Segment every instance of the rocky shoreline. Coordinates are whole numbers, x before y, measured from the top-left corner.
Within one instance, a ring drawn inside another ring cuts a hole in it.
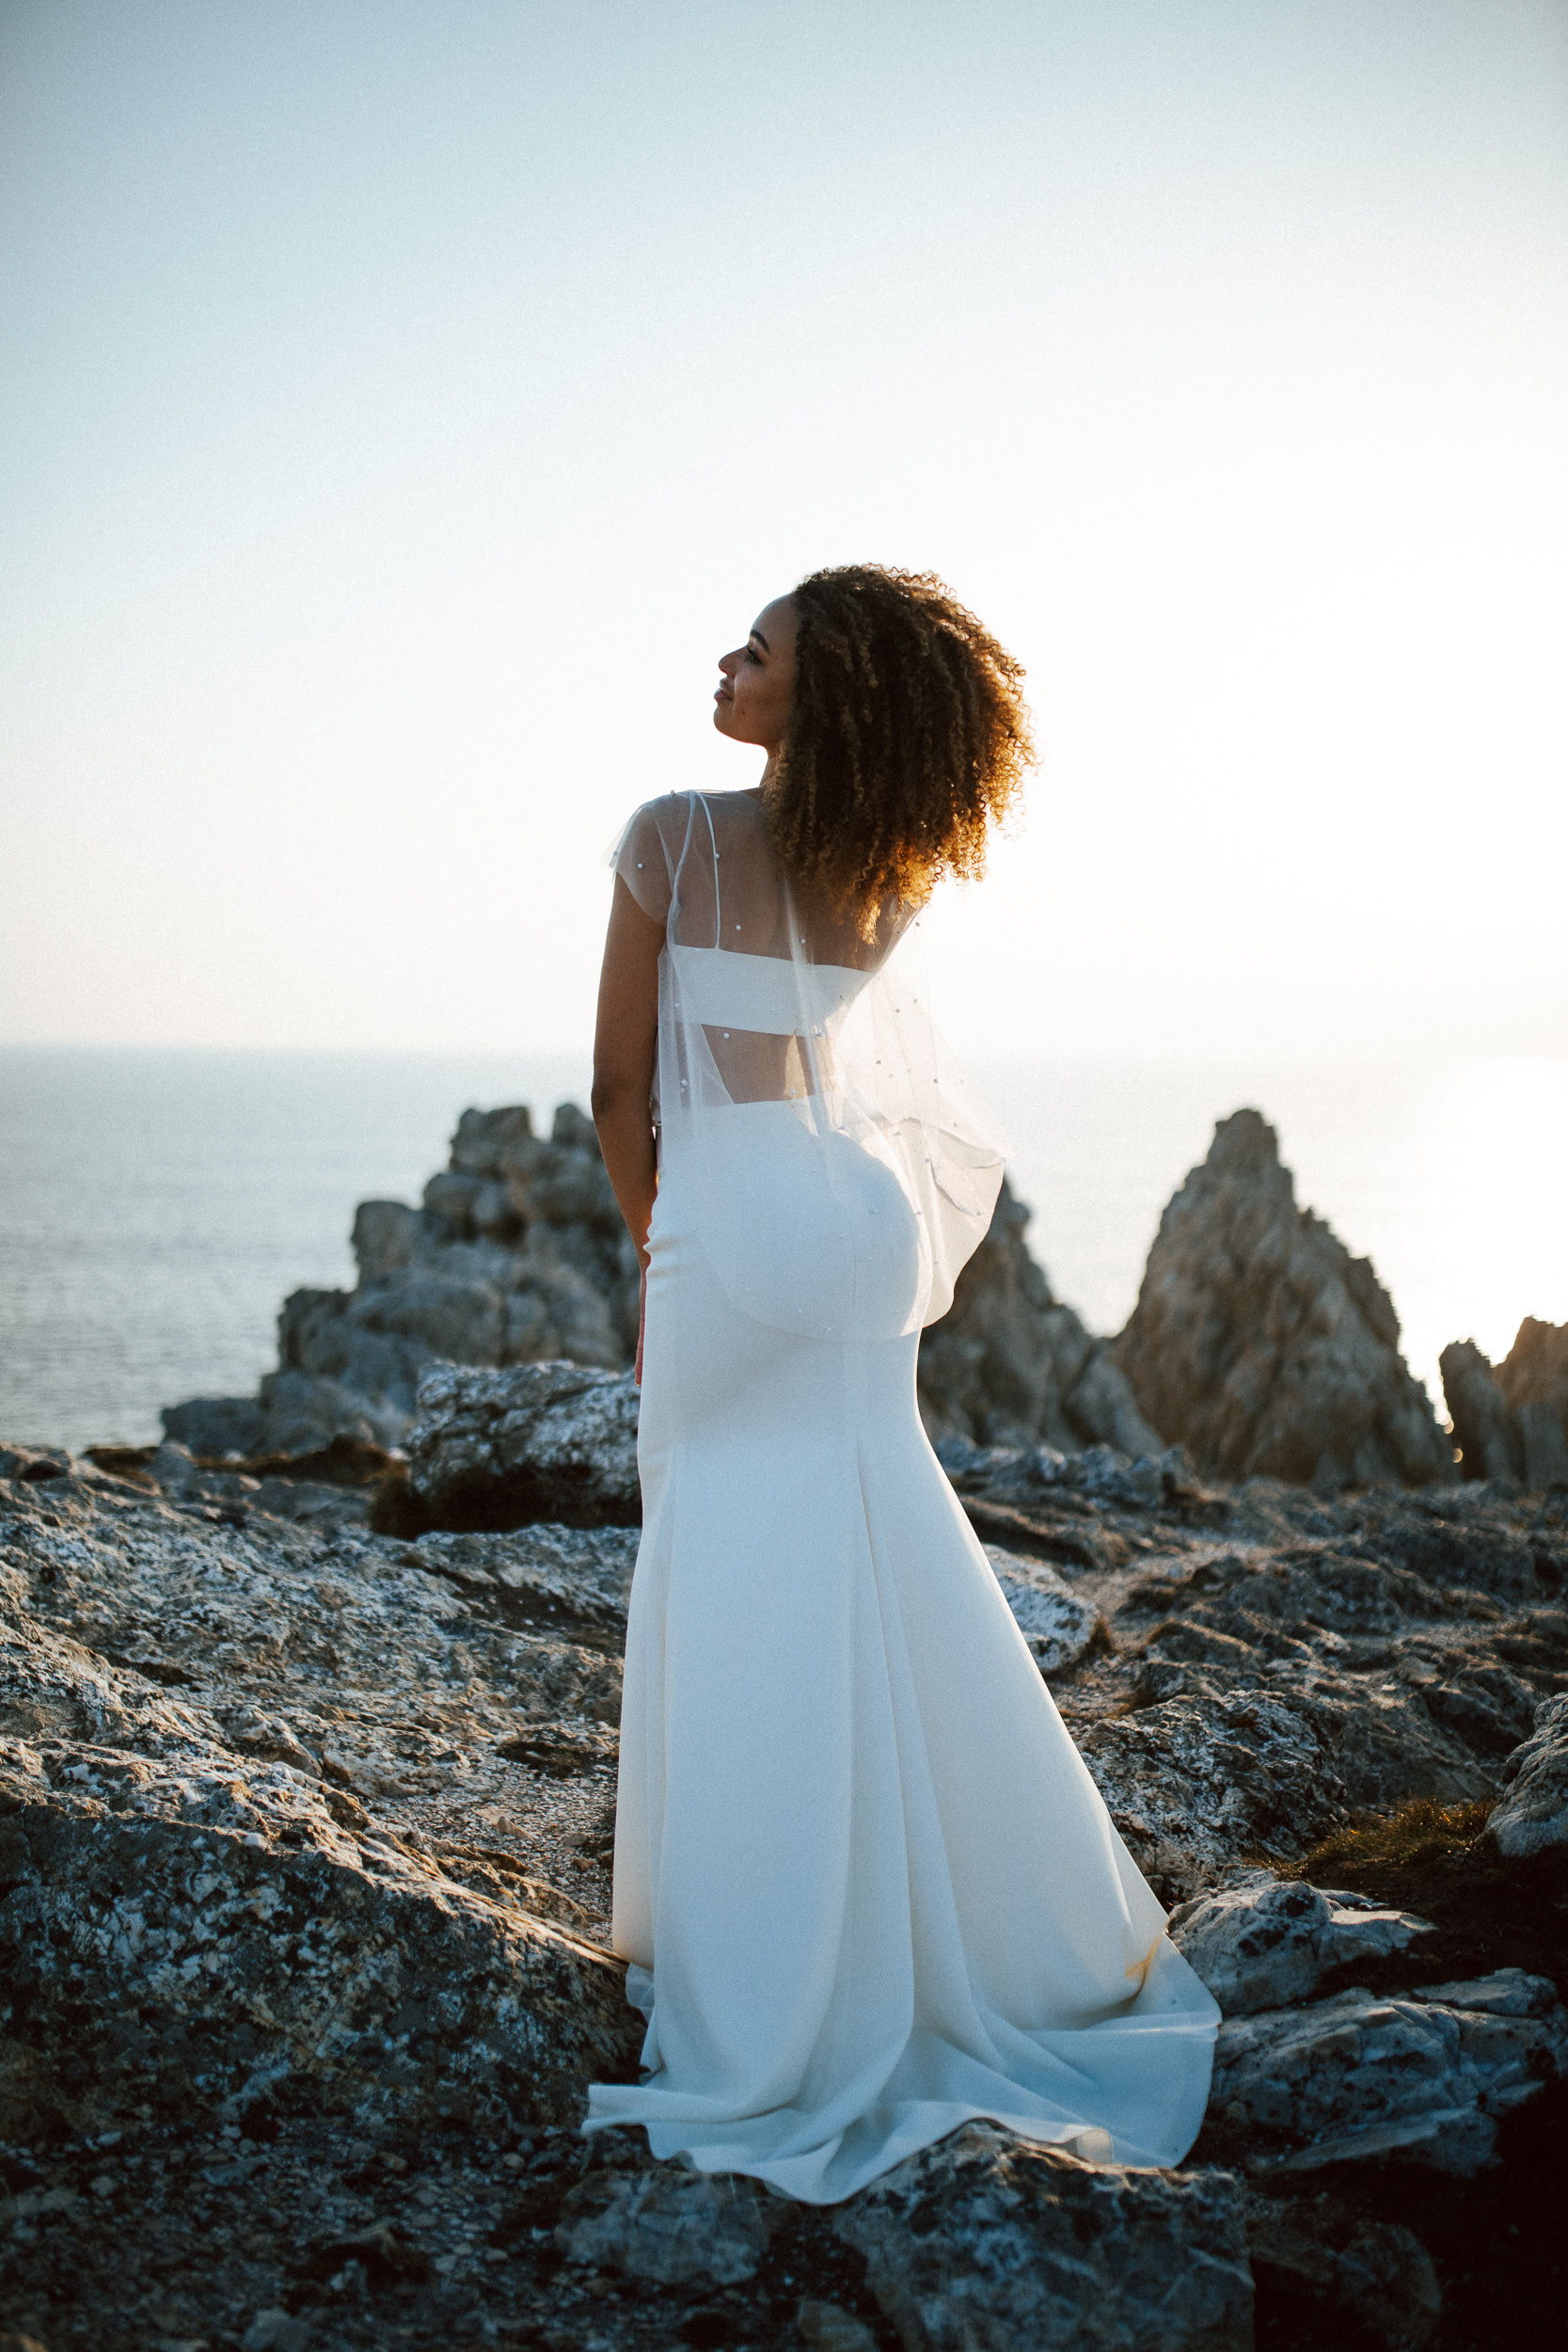
[[[1553,2211],[1568,2133],[1568,1469],[1553,1454],[1566,1334],[1531,1325],[1497,1375],[1470,1350],[1449,1390],[1461,1460],[1401,1361],[1385,1294],[1294,1200],[1263,1122],[1239,1113],[1166,1215],[1133,1323],[1117,1343],[1091,1340],[1029,1257],[1010,1201],[921,1359],[922,1408],[1025,1637],[1119,1826],[1226,2015],[1204,2135],[1173,2172],[1087,2167],[973,2125],[841,2207],[822,2210],[652,2162],[638,2134],[576,2135],[588,2078],[634,2074],[639,2036],[607,1940],[621,1646],[636,1539],[635,1393],[623,1369],[632,1298],[582,1133],[561,1116],[546,1145],[511,1112],[466,1117],[447,1184],[419,1211],[361,1208],[356,1293],[296,1295],[284,1309],[282,1363],[261,1397],[174,1407],[159,1450],[0,1451],[0,2344],[151,2352],[350,2352],[354,2347],[938,2346],[1521,2346],[1558,2342],[1565,2280]]]

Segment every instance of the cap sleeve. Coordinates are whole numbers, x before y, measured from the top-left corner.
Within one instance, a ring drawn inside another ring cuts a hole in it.
[[[636,811],[605,856],[605,862],[626,884],[643,912],[661,924],[667,920],[671,904],[675,859],[658,818],[665,803],[646,803]]]

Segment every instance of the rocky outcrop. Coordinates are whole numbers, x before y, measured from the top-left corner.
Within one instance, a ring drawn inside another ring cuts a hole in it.
[[[263,1379],[258,1399],[199,1398],[164,1410],[165,1432],[200,1456],[287,1456],[313,1453],[336,1438],[396,1447],[407,1433],[420,1376],[437,1361],[494,1368],[555,1360],[613,1369],[627,1361],[637,1327],[638,1276],[635,1257],[605,1171],[592,1123],[574,1104],[559,1106],[548,1139],[534,1135],[527,1107],[465,1111],[453,1138],[449,1168],[429,1180],[420,1209],[384,1200],[360,1203],[352,1229],[358,1279],[354,1291],[307,1289],[292,1293],[279,1313],[279,1367]]]
[[[1499,1776],[1508,1791],[1490,1816],[1489,1828],[1500,1851],[1513,1857],[1524,1857],[1568,1847],[1568,1693],[1544,1700],[1536,1711],[1533,1732],[1504,1762]]]
[[[1255,1111],[1221,1122],[1212,1152],[1167,1206],[1132,1321],[1116,1343],[1098,1338],[1058,1299],[1024,1240],[1031,1212],[1004,1184],[988,1235],[960,1276],[950,1312],[922,1336],[918,1379],[921,1414],[940,1451],[1047,1448],[1067,1456],[1104,1448],[1135,1459],[1181,1444],[1206,1476],[1272,1475],[1329,1488],[1346,1483],[1449,1481],[1451,1449],[1399,1353],[1397,1318],[1368,1261],[1353,1259],[1322,1220],[1297,1208],[1271,1131]],[[429,1180],[420,1209],[388,1200],[361,1202],[355,1218],[356,1289],[294,1291],[279,1312],[279,1360],[255,1398],[197,1398],[164,1409],[166,1434],[200,1460],[262,1462],[321,1456],[332,1445],[398,1449],[408,1439],[421,1381],[441,1364],[496,1373],[555,1362],[615,1373],[628,1364],[636,1332],[638,1272],[589,1120],[565,1103],[544,1139],[522,1106],[463,1113],[447,1169]],[[1568,1357],[1551,1327],[1528,1323],[1497,1378],[1469,1343],[1444,1356],[1450,1405],[1471,1473],[1568,1478]]]
[[[1218,2039],[1210,2107],[1212,2146],[1245,2145],[1253,2169],[1307,2172],[1353,2162],[1401,2160],[1467,2177],[1479,2172],[1494,2153],[1500,2119],[1539,2094],[1548,2080],[1568,2074],[1568,2015],[1549,1980],[1508,1968],[1480,1980],[1418,1988],[1406,1998],[1379,1998],[1358,1988],[1305,2008],[1270,2010],[1223,2023]]]
[[[1455,1343],[1442,1352],[1439,1370],[1465,1478],[1511,1477],[1534,1489],[1568,1481],[1568,1324],[1556,1326],[1527,1316],[1507,1357],[1496,1369],[1473,1341]]]
[[[1140,1413],[1130,1385],[1111,1359],[1106,1342],[1091,1337],[1075,1312],[1053,1297],[1045,1271],[1030,1254],[1023,1237],[1032,1214],[1005,1183],[987,1236],[960,1274],[949,1313],[923,1335],[919,1363],[921,1411],[934,1441],[1018,1446],[1041,1442],[1069,1454],[1103,1442],[1132,1455],[1158,1450],[1161,1440]]]
[[[836,2239],[863,2259],[867,2289],[909,2352],[968,2352],[972,2346],[1067,2343],[1124,2352],[1169,2352],[1170,2346],[1242,2352],[1252,2344],[1252,2283],[1247,2256],[1244,2190],[1226,2172],[1131,2171],[1023,2145],[993,2125],[974,2122],[917,2154],[841,2207],[804,2211],[744,2178],[714,2179],[664,2165],[598,2172],[564,2199],[555,2241],[569,2262],[610,2268],[631,2279],[667,2284],[705,2279],[728,2287],[754,2279],[768,2258],[803,2265],[813,2241]]]
[[[373,1534],[362,1487],[205,1467],[176,1444],[92,1465],[55,1449],[0,1449],[0,2296],[42,2344],[87,2310],[104,2344],[198,2339],[306,2352],[318,2343],[600,2337],[610,2349],[724,2338],[837,2348],[1050,2340],[1241,2343],[1250,2275],[1281,2312],[1307,2296],[1393,2346],[1432,2334],[1447,2245],[1396,2185],[1416,2167],[1497,2160],[1561,2063],[1563,2022],[1534,1944],[1519,1968],[1456,1947],[1441,1913],[1291,1878],[1320,1828],[1418,1793],[1490,1799],[1568,1693],[1568,1495],[1476,1485],[1321,1497],[1283,1484],[1204,1486],[1180,1456],[954,1448],[959,1486],[1056,1700],[1130,1844],[1171,1899],[1197,1899],[1174,1930],[1227,2010],[1215,2106],[1190,2162],[1172,2174],[1085,2167],[976,2125],[843,2207],[818,2211],[654,2163],[637,2135],[575,2136],[586,2077],[634,2067],[639,2036],[606,1950],[622,1639],[637,1531],[612,1524]],[[610,1490],[626,1433],[578,1449]],[[552,1372],[533,1380],[536,1441],[548,1446]],[[583,1396],[610,1397],[616,1379],[579,1372]],[[430,1377],[528,1383],[527,1370]],[[1497,2236],[1511,2275],[1528,2242]]]
[[[1047,1565],[988,1544],[987,1554],[998,1582],[1042,1676],[1048,1680],[1076,1665],[1097,1641],[1109,1639],[1097,1609]]]
[[[435,1525],[506,1528],[547,1518],[574,1525],[639,1524],[641,1511],[636,1455],[639,1396],[629,1375],[615,1375],[555,1362],[494,1374],[441,1365],[425,1377],[418,1392],[418,1418],[408,1437],[408,1485],[420,1507]]]
[[[1275,1134],[1255,1110],[1241,1110],[1219,1123],[1206,1163],[1192,1171],[1164,1213],[1132,1316],[1111,1354],[1129,1379],[1139,1409],[1166,1440],[1182,1444],[1205,1474],[1238,1480],[1259,1474],[1331,1489],[1346,1484],[1446,1482],[1455,1475],[1449,1449],[1423,1389],[1412,1378],[1400,1353],[1398,1319],[1368,1260],[1353,1258],[1323,1220],[1295,1204],[1292,1179],[1279,1162]]]
[[[637,1267],[589,1120],[573,1104],[557,1108],[549,1139],[534,1136],[527,1107],[465,1111],[452,1142],[450,1168],[429,1180],[420,1210],[389,1200],[360,1203],[352,1229],[358,1279],[354,1291],[304,1289],[291,1294],[278,1315],[279,1360],[255,1397],[199,1397],[164,1408],[165,1434],[198,1458],[257,1460],[317,1455],[334,1442],[400,1448],[408,1437],[420,1381],[439,1363],[497,1371],[554,1361],[615,1372],[630,1362],[638,1316]],[[1106,1442],[1132,1454],[1157,1445],[1104,1342],[1090,1336],[1074,1311],[1057,1301],[1022,1239],[1031,1213],[1004,1186],[989,1236],[960,1278],[952,1311],[921,1342],[921,1408],[935,1438],[970,1443],[1044,1440],[1069,1452]]]
[[[1307,1996],[1329,1972],[1358,1961],[1385,1958],[1432,1931],[1430,1923],[1399,1911],[1373,1906],[1361,1898],[1322,1890],[1301,1880],[1282,1881],[1271,1870],[1244,1873],[1213,1894],[1181,1906],[1170,1916],[1170,1937],[1229,2018],[1280,2008]]]
[[[836,2231],[866,2259],[868,2283],[909,2352],[969,2352],[969,2346],[1065,2343],[1119,2352],[1163,2352],[1173,2346],[1243,2352],[1253,2343],[1252,2282],[1247,2257],[1243,2198],[1237,2183],[1220,2171],[1165,2172],[1082,2164],[1064,2154],[1022,2146],[991,2125],[975,2123],[909,2160],[841,2210]]]
[[[574,2118],[589,2073],[625,2068],[633,2056],[619,1973],[606,1958],[551,1923],[520,1915],[372,1835],[360,1844],[335,1824],[325,1799],[296,1784],[288,1766],[248,1763],[237,1790],[235,1760],[219,1740],[152,1758],[80,1739],[0,1742],[0,1865],[6,2049],[0,2063],[0,2137],[28,2141],[53,2132],[97,2133],[141,2112],[240,2122],[280,2106],[344,2115],[358,2128],[442,2118],[492,2127]],[[40,1683],[12,1653],[5,1664],[30,1699]]]
[[[1474,1480],[1507,1478],[1523,1481],[1524,1456],[1520,1434],[1511,1420],[1489,1359],[1472,1341],[1451,1343],[1440,1352],[1439,1367],[1463,1476]]]
[[[1470,2177],[1494,2153],[1499,2121],[1568,2072],[1568,2017],[1551,1982],[1513,1966],[1470,1980],[1417,1986],[1404,1997],[1382,2000],[1360,1987],[1309,2002],[1325,1976],[1402,1954],[1419,1963],[1419,1940],[1434,1933],[1432,1923],[1394,1908],[1259,1871],[1244,1873],[1171,1915],[1171,1937],[1217,1999],[1225,2018],[1217,2048],[1206,2145],[1243,2149],[1252,2170],[1318,2170],[1331,2165],[1398,2157]]]
[[[561,1925],[444,1869],[432,1852],[370,1820],[356,1788],[375,1795],[386,1777],[333,1718],[245,1703],[228,1674],[221,1692],[127,1623],[135,1607],[106,1592],[95,1603],[119,1616],[125,1662],[62,1631],[29,1609],[29,1568],[47,1577],[49,1546],[4,1570],[0,1605],[0,2138],[99,2133],[149,2114],[229,2123],[299,2106],[353,2118],[356,2128],[444,2117],[490,2125],[571,2119],[579,2111],[584,2064],[621,2069],[632,2056],[619,1972],[608,1957]],[[282,1647],[292,1626],[254,1607],[245,1614]]]
[[[1480,1485],[1410,1493],[1385,1487],[1335,1499],[1261,1479],[1225,1492],[1202,1486],[1178,1454],[1130,1462],[1102,1451],[1065,1459],[1044,1452],[956,1450],[947,1453],[949,1471],[982,1536],[1051,1565],[1105,1619],[1106,1640],[1056,1682],[1057,1700],[1133,1854],[1168,1902],[1180,1903],[1264,1854],[1290,1860],[1356,1815],[1421,1796],[1448,1805],[1492,1798],[1511,1752],[1529,1734],[1538,1701],[1568,1685],[1568,1497],[1528,1501]]]

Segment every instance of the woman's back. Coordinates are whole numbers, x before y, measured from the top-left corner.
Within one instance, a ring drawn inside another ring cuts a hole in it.
[[[661,1166],[699,1191],[711,1256],[737,1303],[787,1328],[879,1338],[916,1329],[946,1310],[958,1271],[985,1232],[1000,1184],[1006,1139],[944,1051],[931,1023],[914,907],[885,904],[869,924],[819,890],[798,892],[782,873],[760,795],[673,793],[637,811],[611,857],[643,911],[663,923],[656,1091]],[[777,1104],[784,1123],[753,1114]]]

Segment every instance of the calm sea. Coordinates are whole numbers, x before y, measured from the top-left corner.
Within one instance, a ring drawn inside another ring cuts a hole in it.
[[[156,1438],[160,1406],[195,1393],[245,1393],[273,1361],[276,1310],[290,1288],[353,1282],[347,1237],[355,1203],[365,1197],[417,1199],[464,1106],[528,1102],[544,1128],[556,1101],[586,1098],[586,1057],[421,1056],[0,1049],[0,1437],[71,1446]],[[1250,1103],[1275,1123],[1302,1200],[1326,1216],[1353,1250],[1370,1255],[1400,1311],[1410,1364],[1438,1401],[1437,1352],[1450,1339],[1473,1336],[1495,1358],[1506,1351],[1523,1314],[1568,1321],[1568,1058],[1454,1062],[1418,1066],[970,1064],[1012,1137],[1014,1186],[1035,1208],[1032,1240],[1057,1291],[1099,1330],[1117,1329],[1131,1310],[1160,1209],[1208,1145],[1215,1119]]]

